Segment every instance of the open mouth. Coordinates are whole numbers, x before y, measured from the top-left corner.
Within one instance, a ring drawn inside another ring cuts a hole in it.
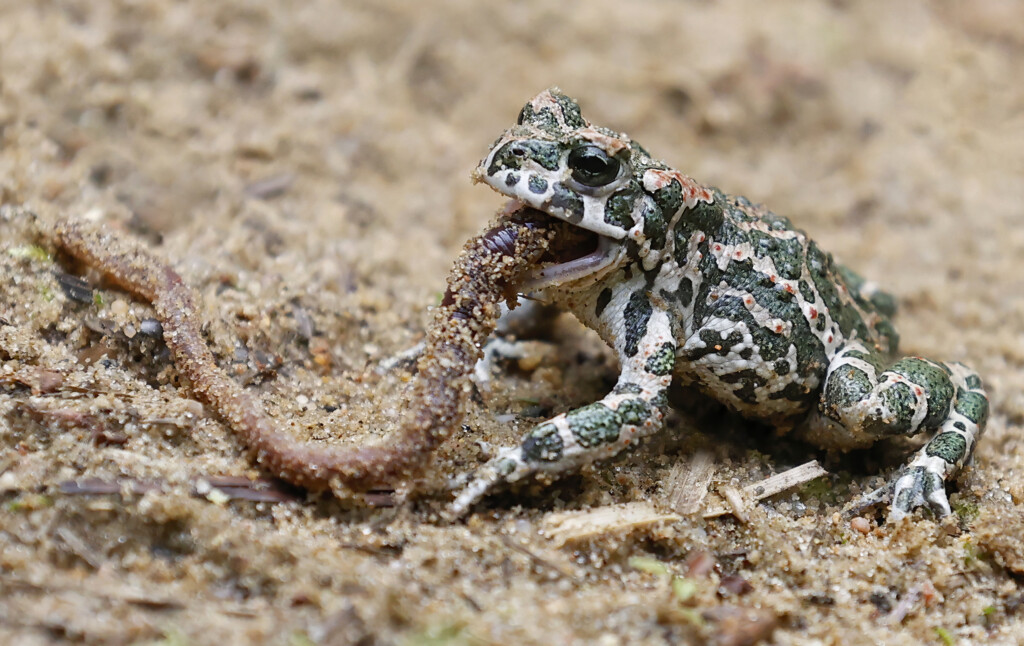
[[[540,261],[540,267],[530,275],[523,287],[527,290],[537,291],[550,286],[572,282],[594,275],[617,261],[622,248],[614,240],[548,215],[552,218],[558,230],[553,242]]]

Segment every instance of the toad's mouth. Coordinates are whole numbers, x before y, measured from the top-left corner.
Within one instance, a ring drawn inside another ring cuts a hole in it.
[[[624,252],[623,245],[617,240],[604,236],[549,215],[557,232],[547,251],[540,260],[538,268],[529,274],[522,288],[527,291],[540,291],[549,287],[576,282],[584,279],[600,277],[604,270],[617,264]]]

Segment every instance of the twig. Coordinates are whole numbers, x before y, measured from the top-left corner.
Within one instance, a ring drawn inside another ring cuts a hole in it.
[[[279,503],[300,500],[300,496],[284,483],[275,479],[261,478],[253,479],[231,476],[207,476],[198,479],[192,491],[194,497],[208,498],[214,489],[227,500],[241,500],[253,502],[264,502]],[[115,494],[142,495],[149,492],[164,490],[166,483],[161,480],[152,480],[122,479],[111,481],[94,478],[63,481],[57,486],[60,493],[66,495],[111,495]]]
[[[701,507],[708,492],[708,487],[714,475],[714,466],[711,454],[707,451],[699,450],[686,462],[681,461],[675,464],[670,471],[665,484],[665,492],[669,508],[681,515],[689,515],[697,512]]]
[[[723,493],[730,502],[730,507],[719,506],[708,510],[704,513],[704,518],[713,518],[731,513],[743,513],[753,503],[827,474],[825,470],[814,460],[772,476],[760,482],[745,487],[740,490],[733,489],[734,493],[731,500],[728,489],[723,488]]]
[[[580,512],[550,513],[544,520],[544,533],[554,541],[556,546],[618,531],[629,530],[662,522],[670,522],[681,520],[680,515],[660,513],[652,504],[645,502],[636,502],[619,505],[607,506]]]
[[[546,569],[553,570],[562,576],[574,581],[579,581],[573,572],[539,556],[507,535],[501,533],[500,539],[504,545],[526,556],[534,563]]]

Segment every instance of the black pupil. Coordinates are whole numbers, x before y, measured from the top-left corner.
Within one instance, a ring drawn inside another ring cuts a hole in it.
[[[575,149],[569,154],[568,162],[573,178],[578,182],[587,186],[602,186],[608,184],[618,176],[619,162],[613,158],[609,157],[603,150],[595,146],[584,146]]]

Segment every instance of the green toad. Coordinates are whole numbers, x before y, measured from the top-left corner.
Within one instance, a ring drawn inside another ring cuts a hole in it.
[[[612,392],[597,402],[556,417],[532,429],[516,448],[507,448],[480,469],[454,502],[452,512],[462,513],[494,487],[540,472],[559,475],[619,452],[662,427],[670,382],[693,388],[750,418],[795,431],[816,444],[844,449],[866,446],[883,437],[931,432],[933,436],[885,486],[860,500],[862,506],[892,498],[890,518],[896,520],[925,505],[939,516],[951,513],[944,487],[969,457],[985,426],[988,404],[979,376],[964,365],[897,355],[897,336],[889,320],[895,310],[893,299],[843,266],[785,218],[749,201],[701,184],[658,161],[630,137],[588,123],[575,101],[553,88],[527,102],[514,125],[494,145],[474,176],[504,195],[571,224],[579,239],[534,273],[526,289],[567,308],[616,350],[622,371]]]

